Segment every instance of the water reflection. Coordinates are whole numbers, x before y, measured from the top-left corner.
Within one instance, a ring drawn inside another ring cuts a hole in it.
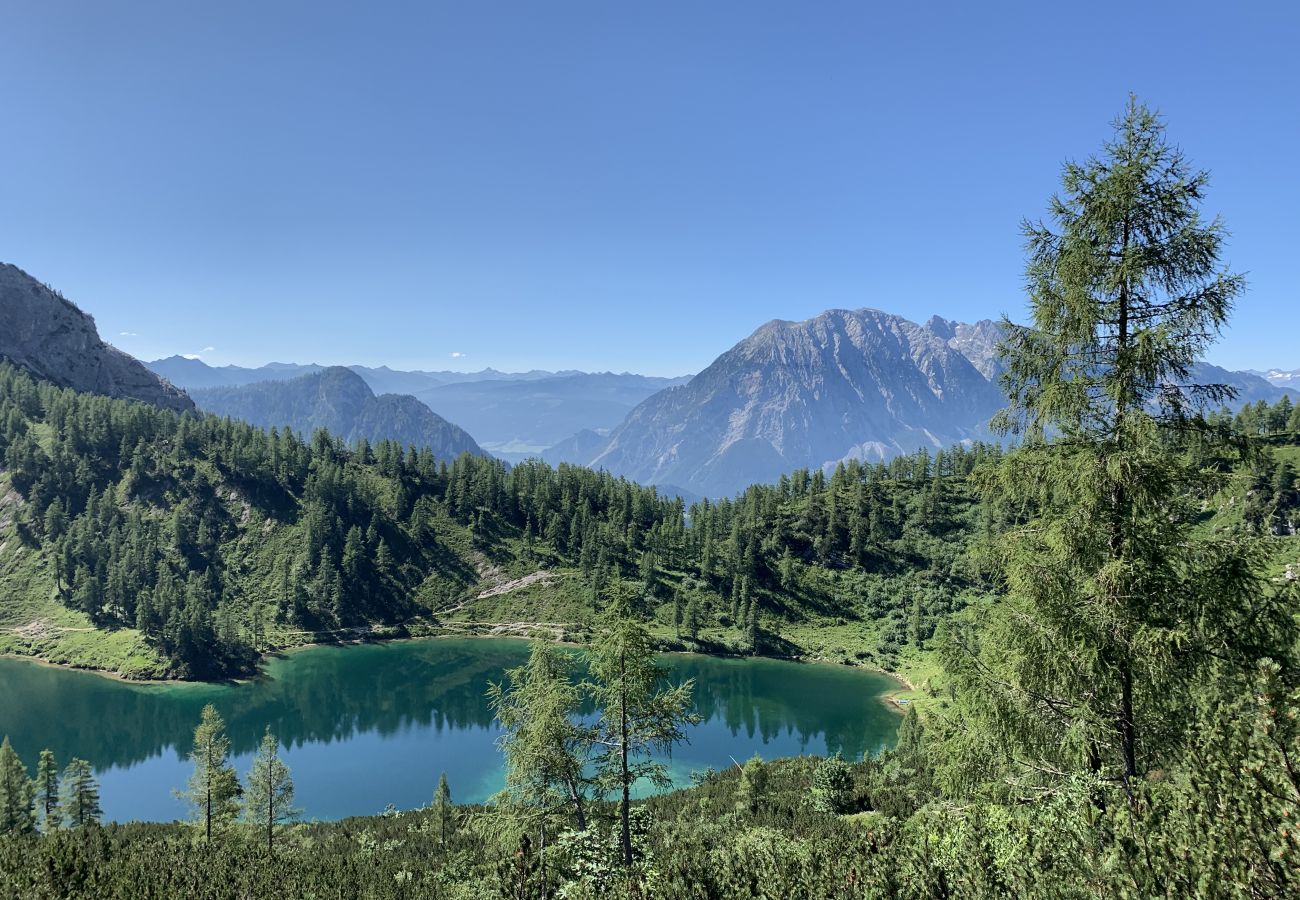
[[[183,758],[203,704],[213,703],[227,721],[233,751],[244,760],[254,751],[267,724],[282,738],[308,814],[323,818],[376,811],[389,801],[405,807],[425,803],[438,771],[447,770],[460,801],[484,800],[500,783],[500,759],[493,746],[497,732],[484,696],[489,683],[526,658],[527,644],[511,640],[437,640],[343,648],[317,647],[270,662],[265,677],[242,685],[131,685],[92,675],[0,658],[0,725],[33,771],[39,750],[48,746],[62,762],[75,755],[88,759],[104,779],[105,809],[111,817],[171,818],[181,812],[168,793],[185,779]],[[672,655],[663,658],[676,679],[695,677],[697,707],[705,721],[691,731],[691,744],[675,753],[674,770],[683,778],[691,769],[725,765],[759,751],[765,758],[807,752],[841,752],[850,759],[882,750],[893,741],[897,719],[878,698],[893,685],[883,677],[827,666]]]

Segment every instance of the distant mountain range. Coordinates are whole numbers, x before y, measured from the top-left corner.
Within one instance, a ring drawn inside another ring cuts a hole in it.
[[[1263,378],[1276,387],[1296,389],[1300,391],[1300,369],[1286,370],[1274,368],[1267,370],[1248,370],[1250,374],[1256,375]]]
[[[451,460],[463,453],[487,455],[467,432],[437,415],[413,396],[391,394],[375,395],[363,377],[345,367],[330,367],[289,379],[193,390],[191,394],[200,409],[265,428],[288,426],[307,439],[317,428],[325,428],[351,445],[363,437],[372,443],[388,439],[430,450],[438,459]]]
[[[625,373],[550,372],[539,370],[510,374],[488,368],[474,373],[409,371],[351,365],[348,369],[358,376],[377,394],[412,394],[437,414],[467,430],[482,447],[511,462],[535,455],[583,430],[609,432],[635,405],[663,388],[686,382],[686,378],[664,378]],[[175,356],[146,363],[154,372],[192,391],[284,381],[324,371],[325,367],[315,364],[272,363],[256,368],[232,366],[213,367],[197,359]]]
[[[440,414],[466,428],[481,444],[497,455],[512,461],[541,454],[544,450],[579,433],[612,430],[639,403],[663,389],[686,382],[686,378],[662,378],[623,373],[579,373],[539,379],[479,381],[445,385],[418,392],[416,396]]]
[[[38,377],[75,390],[143,401],[157,406],[182,411],[194,407],[184,392],[162,380],[137,360],[100,339],[93,318],[63,296],[14,265],[0,263],[0,356]]]
[[[1001,329],[989,319],[970,324],[934,317],[922,325],[876,309],[832,310],[802,322],[771,321],[723,354],[695,378],[657,378],[628,373],[403,371],[384,367],[325,367],[315,364],[272,363],[262,367],[212,366],[179,355],[143,364],[100,340],[91,317],[19,268],[0,263],[0,355],[36,375],[82,391],[133,398],[180,411],[198,407],[263,427],[288,426],[307,436],[321,426],[348,441],[389,439],[430,448],[439,458],[489,451],[511,461],[529,456],[602,468],[684,497],[729,495],[754,482],[770,482],[794,467],[829,467],[845,459],[884,459],[896,454],[989,437],[987,420],[1003,405],[996,348]],[[1202,363],[1192,375],[1197,382],[1227,383],[1236,389],[1238,405],[1300,393],[1300,369],[1235,372]]]
[[[175,355],[144,363],[148,368],[185,390],[224,386],[237,386],[269,381],[281,381],[319,372],[328,367],[315,363],[302,364],[273,362],[259,367],[211,366],[196,358]],[[584,373],[573,370],[555,372],[540,370],[516,373],[506,373],[489,368],[474,372],[395,370],[386,366],[372,367],[356,365],[347,367],[363,378],[375,393],[414,393],[442,385],[470,382],[508,380],[513,381],[530,381]]]
[[[922,326],[878,309],[831,310],[802,322],[771,321],[721,356],[687,384],[657,393],[640,404],[604,439],[590,432],[580,433],[542,454],[549,462],[572,462],[606,469],[644,483],[675,485],[672,490],[714,497],[732,494],[755,482],[769,482],[796,467],[826,468],[846,459],[881,459],[925,447],[936,449],[964,441],[990,438],[987,421],[1006,403],[997,382],[1001,367],[995,350],[1002,331],[990,319],[968,324],[933,317]],[[1237,405],[1262,399],[1274,403],[1286,391],[1255,375],[1200,363],[1192,375],[1196,382],[1228,384],[1237,390]]]

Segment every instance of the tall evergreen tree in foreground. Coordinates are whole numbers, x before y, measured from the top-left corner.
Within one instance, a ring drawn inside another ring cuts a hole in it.
[[[99,789],[90,764],[84,760],[73,758],[63,772],[60,796],[60,808],[63,818],[70,827],[76,828],[98,823],[102,813],[99,795]]]
[[[575,722],[581,706],[581,695],[574,679],[574,656],[551,644],[534,640],[527,664],[506,671],[504,683],[491,685],[488,696],[492,708],[505,730],[500,742],[506,762],[506,792],[517,808],[534,810],[542,819],[541,846],[545,848],[545,818],[561,806],[571,806],[579,829],[586,829],[584,804],[587,784],[584,771],[591,739],[590,729]]]
[[[300,815],[300,810],[294,808],[294,786],[289,769],[279,756],[279,742],[268,725],[263,739],[249,771],[244,799],[244,821],[265,830],[267,851],[272,852],[275,825],[292,821]]]
[[[1087,771],[1104,783],[1120,783],[1131,801],[1136,780],[1171,761],[1184,743],[1206,685],[1227,678],[1240,691],[1259,657],[1292,647],[1293,622],[1251,570],[1247,545],[1193,535],[1194,518],[1214,484],[1183,452],[1188,437],[1213,438],[1199,410],[1230,395],[1224,386],[1188,384],[1192,367],[1222,328],[1244,281],[1218,264],[1225,233],[1220,221],[1202,221],[1198,209],[1207,181],[1167,139],[1158,116],[1134,101],[1115,124],[1115,135],[1098,157],[1063,169],[1063,192],[1050,203],[1052,224],[1026,224],[1031,325],[1021,328],[1006,322],[1004,385],[1011,403],[994,425],[1025,436],[1022,448],[1006,457],[986,484],[989,496],[1023,516],[1000,547],[1007,594],[977,641],[959,641],[946,662],[958,679],[973,725],[1007,751],[1018,792]]]
[[[206,840],[211,841],[213,830],[231,822],[238,813],[240,788],[235,770],[228,760],[229,740],[225,733],[225,725],[214,706],[207,704],[202,710],[200,723],[194,731],[194,745],[190,754],[193,770],[185,791],[177,793],[191,808],[194,823],[203,827]]]
[[[0,833],[26,833],[34,830],[35,822],[33,811],[34,790],[26,769],[7,737],[0,744]]]
[[[624,867],[634,864],[630,822],[631,786],[645,777],[660,788],[672,785],[664,764],[651,758],[654,751],[671,752],[672,746],[686,739],[684,727],[700,720],[692,709],[693,679],[675,686],[663,687],[668,672],[654,662],[649,631],[633,617],[627,595],[621,594],[614,599],[605,615],[604,628],[587,654],[591,679],[587,685],[600,713],[597,725],[598,767],[603,786],[620,792],[620,845]]]
[[[46,748],[40,754],[35,782],[36,806],[40,816],[40,826],[43,832],[48,833],[60,827],[63,817],[60,808],[60,781],[58,768],[53,752]]]

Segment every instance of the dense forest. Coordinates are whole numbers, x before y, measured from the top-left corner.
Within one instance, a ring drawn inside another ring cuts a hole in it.
[[[529,461],[511,468],[496,460],[464,454],[448,466],[425,451],[388,442],[347,447],[322,430],[305,442],[288,430],[263,430],[216,416],[183,415],[56,388],[0,366],[0,447],[14,512],[6,519],[29,554],[0,559],[0,580],[11,594],[54,597],[101,629],[136,629],[165,662],[147,674],[208,678],[248,671],[258,653],[290,641],[324,639],[371,624],[428,621],[474,591],[489,566],[521,574],[543,567],[572,569],[578,602],[564,609],[568,622],[599,611],[599,594],[613,581],[636,581],[642,606],[697,642],[708,628],[731,629],[734,650],[780,652],[782,624],[835,616],[880,623],[879,661],[888,665],[900,645],[929,636],[937,620],[961,605],[963,592],[988,586],[964,552],[976,532],[996,527],[966,481],[972,470],[1001,456],[995,445],[920,453],[869,466],[850,461],[830,474],[802,471],[737,497],[690,507],[628,481],[578,467]]]
[[[506,789],[491,806],[455,808],[441,786],[429,808],[372,818],[277,828],[275,810],[238,828],[220,724],[207,716],[196,731],[191,796],[208,799],[190,825],[81,825],[38,832],[26,772],[0,763],[0,869],[0,888],[29,897],[300,896],[575,898],[1293,897],[1300,893],[1300,589],[1295,557],[1297,416],[1290,400],[1233,412],[1224,386],[1189,383],[1192,366],[1226,324],[1245,280],[1220,265],[1225,229],[1198,214],[1208,180],[1165,137],[1161,120],[1134,100],[1097,157],[1067,165],[1047,222],[1027,222],[1029,324],[1003,323],[1006,409],[993,423],[1016,449],[981,446],[792,476],[720,503],[684,505],[600,472],[463,458],[448,467],[394,445],[345,449],[323,432],[308,442],[209,417],[178,416],[58,391],[6,369],[0,379],[6,474],[22,503],[7,502],[24,551],[3,577],[48,565],[57,599],[106,624],[134,622],[180,672],[233,671],[280,622],[318,630],[448,611],[495,565],[519,572],[566,565],[581,588],[560,598],[591,613],[584,679],[545,641],[490,694],[507,769]],[[937,678],[901,724],[896,748],[873,759],[751,760],[725,772],[700,772],[695,787],[634,803],[629,785],[659,776],[647,750],[672,748],[692,718],[689,684],[668,686],[653,661],[653,633],[714,648],[721,633],[739,637],[738,649],[778,651],[803,624],[834,631],[840,618],[876,637],[861,659],[881,664],[923,646]],[[583,697],[597,706],[595,720],[575,714]]]

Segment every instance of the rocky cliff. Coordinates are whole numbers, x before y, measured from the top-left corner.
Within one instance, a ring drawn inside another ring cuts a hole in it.
[[[99,336],[93,318],[61,295],[12,264],[0,263],[0,356],[38,377],[79,391],[144,401],[159,407],[183,411],[195,406],[185,393],[157,376],[137,360],[106,343]]]

